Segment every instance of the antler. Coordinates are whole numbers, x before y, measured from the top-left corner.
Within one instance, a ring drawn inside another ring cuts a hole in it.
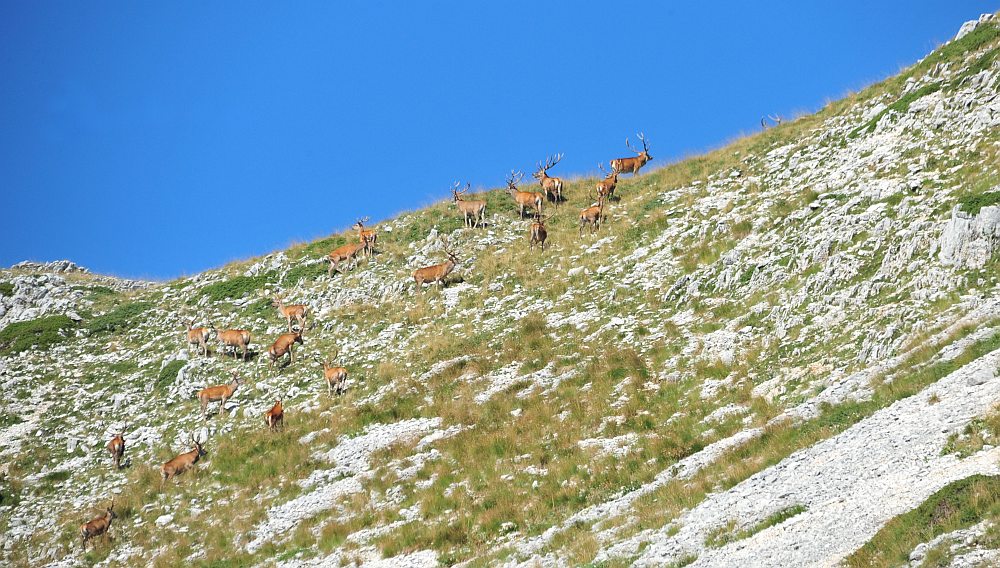
[[[558,164],[561,160],[564,154],[560,153],[546,158],[544,165],[540,162],[538,167],[540,171],[546,171],[551,168]]]
[[[633,147],[631,145],[627,136],[626,140],[626,144],[629,149],[638,154],[638,153],[641,153]]]
[[[506,180],[510,188],[515,189],[520,182],[523,177],[523,172],[512,170],[511,169],[511,173],[507,176]]]
[[[643,133],[639,132],[641,133],[637,133],[637,136],[642,143],[643,144],[644,152],[648,152],[648,143],[645,138]]]
[[[610,175],[603,167],[603,163],[599,162],[598,165],[599,169],[607,176]]]
[[[363,218],[359,218],[356,222],[357,226],[363,227],[365,222],[366,223],[369,219],[367,216]]]

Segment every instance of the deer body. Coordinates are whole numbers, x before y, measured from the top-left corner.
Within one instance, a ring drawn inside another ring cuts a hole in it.
[[[590,225],[592,233],[596,232],[600,227],[604,216],[603,212],[605,202],[603,198],[599,196],[597,203],[583,210],[582,211],[579,218],[580,222],[579,233],[581,236],[585,226]]]
[[[347,369],[343,367],[333,366],[333,360],[329,363],[323,362],[323,372],[325,380],[328,386],[328,394],[332,395],[335,391],[339,396],[346,387],[346,382],[348,375]]]
[[[301,331],[305,329],[307,306],[303,304],[293,305],[284,305],[283,301],[277,295],[272,300],[273,305],[278,308],[281,315],[287,319],[289,333],[292,331],[292,320],[294,319],[298,324]]]
[[[446,246],[445,251],[449,258],[446,262],[418,269],[413,274],[413,276],[418,288],[422,289],[424,283],[432,283],[437,282],[443,288],[447,277],[454,269],[458,263],[458,259]]]
[[[328,271],[328,276],[332,276],[332,274],[335,269],[339,271],[339,263],[354,260],[356,265],[358,253],[364,250],[366,246],[363,242],[361,243],[350,243],[339,247],[335,249],[329,254],[327,258],[330,263]]]
[[[606,200],[610,200],[614,193],[618,179],[619,172],[614,169],[609,173],[604,170],[602,164],[599,164],[599,168],[604,172],[606,177],[602,180],[598,181],[596,186],[598,197],[604,196]]]
[[[236,391],[239,385],[244,381],[234,373],[232,382],[228,384],[214,386],[203,389],[198,393],[198,398],[200,402],[203,417],[207,417],[206,411],[209,403],[213,402],[220,401],[219,414],[223,412],[226,403]]]
[[[107,508],[104,514],[93,519],[81,525],[80,528],[83,549],[86,550],[87,541],[95,537],[102,535],[108,536],[108,531],[114,518],[118,516],[113,512],[114,501],[112,500],[111,506]]]
[[[283,429],[283,408],[281,400],[277,400],[272,408],[266,412],[264,416],[266,424],[271,431],[276,431],[279,426]]]
[[[113,460],[116,469],[121,469],[121,461],[124,455],[125,447],[125,441],[123,436],[123,432],[116,435],[107,445],[106,448]]]
[[[517,185],[523,176],[521,172],[512,172],[507,179],[507,191],[513,198],[520,211],[520,215],[523,219],[526,209],[533,209],[536,215],[541,215],[544,196],[538,192],[524,192],[518,190]]]
[[[458,192],[459,182],[452,187],[453,200],[458,210],[463,214],[465,226],[474,228],[480,225],[485,226],[485,219],[486,201],[482,200],[465,200],[462,196],[468,191],[471,184],[467,184],[466,189]]]
[[[544,218],[538,218],[538,220],[531,225],[530,230],[529,249],[533,249],[534,245],[538,243],[544,252],[545,243],[547,236],[547,231],[544,225]]]
[[[562,200],[563,180],[556,177],[549,176],[547,171],[558,163],[562,159],[563,155],[559,154],[549,158],[543,163],[538,163],[538,169],[532,176],[538,180],[546,197],[558,205]]]
[[[246,330],[228,329],[217,332],[217,337],[223,348],[232,347],[232,351],[234,359],[236,358],[238,349],[242,349],[242,357],[245,362],[248,356],[248,348],[251,338],[250,332]]]
[[[378,238],[377,232],[373,229],[365,229],[364,224],[370,218],[366,217],[365,218],[357,220],[355,226],[359,233],[359,241],[365,254],[369,257],[373,255],[375,246]]]
[[[206,453],[200,443],[192,437],[191,440],[194,445],[192,450],[178,455],[161,466],[161,475],[163,480],[168,480],[188,470]]]
[[[637,154],[637,156],[612,160],[610,164],[613,171],[620,173],[630,173],[637,175],[640,168],[653,159],[648,150],[648,144],[641,132],[638,136],[644,148],[641,152],[631,146],[628,139],[626,139],[626,144],[628,148]]]
[[[194,321],[190,321],[187,330],[187,339],[189,350],[192,345],[196,346],[196,351],[201,350],[203,356],[207,356],[208,346],[208,342],[210,339],[210,330],[204,327],[193,327]]]
[[[294,364],[294,357],[293,346],[295,343],[304,344],[300,330],[298,333],[288,333],[280,335],[268,350],[268,353],[271,359],[269,365],[271,367],[281,358],[287,354],[290,360],[290,364]]]

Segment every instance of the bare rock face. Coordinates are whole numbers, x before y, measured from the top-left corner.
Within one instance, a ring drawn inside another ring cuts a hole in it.
[[[942,233],[939,242],[939,258],[942,263],[962,268],[977,269],[982,268],[991,257],[1000,237],[1000,207],[996,206],[983,207],[977,216],[966,213],[957,206],[952,210],[952,216]]]
[[[995,18],[995,14],[982,14],[978,20],[971,20],[964,23],[955,37],[954,40],[958,40],[972,32],[981,24],[991,21]]]

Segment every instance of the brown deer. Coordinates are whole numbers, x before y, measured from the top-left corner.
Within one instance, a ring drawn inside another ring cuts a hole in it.
[[[216,330],[213,323],[212,328],[216,333],[217,338],[222,347],[221,355],[224,355],[227,348],[232,347],[232,354],[235,360],[237,356],[237,350],[242,349],[242,358],[245,362],[248,358],[248,349],[251,339],[250,331],[235,329]]]
[[[106,510],[104,514],[95,518],[80,526],[80,530],[83,550],[86,551],[87,541],[95,537],[103,535],[107,538],[111,538],[108,533],[113,519],[117,518],[117,514],[114,511],[114,499],[112,499],[111,504]]]
[[[444,250],[448,257],[446,262],[418,269],[413,274],[413,276],[418,288],[422,290],[424,283],[438,283],[443,288],[447,277],[454,269],[460,261],[453,252],[449,250],[447,243]]]
[[[242,378],[238,377],[237,372],[232,372],[233,380],[227,384],[208,387],[199,391],[198,398],[200,402],[203,418],[207,419],[207,407],[210,402],[220,401],[219,414],[223,413],[226,402],[233,396],[239,385],[245,382]]]
[[[268,427],[271,431],[277,431],[280,425],[283,430],[283,409],[282,402],[279,398],[272,407],[272,408],[265,413],[264,416],[265,421]]]
[[[204,327],[193,327],[194,319],[188,322],[187,331],[187,341],[189,350],[192,345],[196,346],[196,353],[199,349],[204,357],[208,355],[208,342],[211,336],[211,331]]]
[[[604,170],[602,162],[598,164],[600,170],[605,174],[605,178],[597,182],[596,186],[598,197],[603,196],[608,200],[610,200],[614,194],[618,179],[619,172],[613,169],[610,173]]]
[[[111,456],[115,466],[119,471],[121,468],[121,461],[124,455],[125,449],[125,441],[123,435],[125,430],[127,430],[127,424],[124,429],[113,437],[105,447]]]
[[[268,350],[268,353],[270,357],[269,368],[273,368],[274,364],[281,358],[287,354],[290,360],[289,364],[294,364],[294,359],[293,344],[298,343],[304,345],[301,331],[293,333],[287,333],[280,335]]]
[[[467,183],[466,188],[461,191],[457,190],[460,186],[460,182],[455,182],[452,188],[453,200],[459,211],[463,214],[465,226],[474,228],[480,225],[485,226],[485,219],[486,201],[482,200],[466,200],[461,197],[467,193],[471,185]]]
[[[527,192],[519,191],[517,185],[523,177],[523,173],[512,171],[506,179],[507,187],[507,191],[513,198],[520,211],[521,218],[524,218],[526,209],[534,209],[536,215],[541,215],[542,211],[542,205],[544,198],[542,194],[538,192]]]
[[[537,243],[539,244],[542,251],[544,251],[545,243],[547,236],[547,231],[544,224],[548,217],[543,217],[539,216],[534,223],[531,224],[530,230],[529,249],[533,250],[533,246]]]
[[[583,210],[582,211],[579,218],[580,222],[579,233],[581,237],[583,229],[586,225],[590,224],[592,234],[599,230],[604,217],[604,211],[605,201],[603,197],[598,197],[597,203]],[[588,195],[593,199],[593,194]]]
[[[378,236],[376,230],[372,229],[365,229],[364,224],[369,220],[369,216],[362,219],[357,219],[355,226],[359,233],[359,241],[363,246],[364,253],[369,257],[374,254],[374,248],[377,242]]]
[[[335,391],[338,396],[346,389],[346,381],[348,377],[348,372],[345,367],[333,366],[340,352],[336,352],[329,363],[316,359],[323,365],[323,374],[328,387],[328,394],[333,395]]]
[[[548,158],[544,163],[540,162],[537,165],[538,170],[531,175],[538,180],[547,198],[558,205],[562,201],[563,179],[549,176],[546,172],[560,162],[564,154],[558,154]]]
[[[161,476],[164,481],[168,480],[186,471],[199,461],[200,457],[206,455],[206,452],[198,440],[191,436],[190,439],[194,447],[189,451],[178,455],[161,466]]]
[[[304,332],[308,306],[303,304],[289,305],[284,305],[282,299],[276,294],[272,299],[273,306],[277,308],[282,316],[285,317],[288,325],[288,331],[292,333],[292,319],[296,320],[300,329]]]
[[[621,158],[610,161],[610,165],[613,170],[619,173],[630,173],[637,175],[640,168],[653,159],[649,152],[648,144],[641,132],[637,136],[644,146],[641,152],[631,146],[627,137],[626,140],[626,146],[638,155],[634,157]]]
[[[330,263],[327,275],[331,277],[334,270],[340,272],[339,267],[340,262],[353,261],[356,266],[358,253],[365,250],[365,243],[361,242],[357,243],[350,243],[340,246],[328,254],[327,259]]]

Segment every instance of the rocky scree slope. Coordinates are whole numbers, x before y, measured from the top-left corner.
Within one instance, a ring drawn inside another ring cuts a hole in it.
[[[604,229],[578,239],[574,217],[594,179],[572,180],[550,226],[551,249],[528,253],[526,230],[507,194],[488,190],[488,228],[466,229],[452,205],[443,203],[380,223],[378,253],[348,272],[327,277],[323,255],[357,235],[342,234],[164,284],[128,282],[50,266],[23,266],[0,272],[5,331],[0,331],[0,534],[0,560],[11,565],[341,565],[527,564],[747,565],[835,564],[873,537],[880,527],[956,478],[997,472],[996,449],[986,446],[966,456],[943,453],[947,440],[1000,401],[998,366],[997,240],[1000,235],[1000,60],[1000,27],[989,15],[903,73],[820,110],[702,156],[621,180]],[[198,357],[183,345],[187,320],[250,330],[255,358],[246,363],[223,356]],[[294,365],[271,371],[262,352],[286,326],[268,300],[273,293],[310,306],[312,314]],[[415,290],[411,270],[443,259],[444,235],[463,260],[446,289]],[[114,541],[80,552],[77,529],[115,496]],[[201,418],[195,391],[225,381],[233,370],[248,379],[219,415]],[[158,464],[186,448],[193,434],[209,451],[194,470],[166,484],[159,480]],[[346,395],[328,397],[318,362],[336,353],[350,372]],[[119,430],[126,429],[126,468],[114,472],[103,446]],[[266,433],[261,416],[278,397],[286,404],[285,430]]]

